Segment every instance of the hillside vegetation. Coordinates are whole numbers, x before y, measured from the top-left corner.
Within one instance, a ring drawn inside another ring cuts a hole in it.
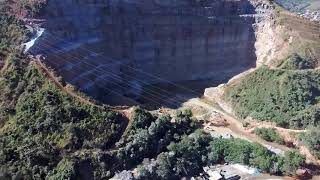
[[[84,104],[68,96],[49,81],[45,80],[37,68],[17,55],[11,55],[9,64],[1,76],[0,94],[1,102],[0,157],[1,178],[8,179],[12,177],[23,177],[27,179],[76,179],[80,177],[88,177],[88,179],[98,179],[110,177],[117,171],[129,170],[138,166],[139,178],[154,177],[161,179],[178,179],[184,176],[198,175],[202,170],[202,166],[226,162],[235,162],[255,166],[265,171],[280,174],[294,174],[295,170],[303,163],[304,159],[298,154],[294,154],[295,158],[299,156],[299,161],[289,166],[286,158],[293,158],[289,154],[284,157],[280,157],[269,151],[263,146],[236,139],[226,140],[214,138],[200,130],[194,131],[197,129],[191,118],[191,113],[187,111],[178,113],[173,124],[169,115],[159,116],[153,115],[141,109],[137,109],[133,112],[132,119],[124,133],[123,128],[126,124],[126,120],[119,113],[90,105]],[[146,158],[150,159],[150,164],[146,163]]]
[[[302,69],[307,69],[308,65],[307,61],[297,63],[295,58],[290,58],[286,61],[285,61],[282,68],[274,69],[270,69],[266,67],[261,67],[238,82],[232,84],[226,89],[224,98],[234,106],[234,110],[237,116],[241,118],[245,118],[249,116],[259,120],[267,120],[276,122],[280,126],[294,128],[305,128],[308,126],[315,126],[320,124],[320,110],[319,106],[320,94],[320,72],[317,70],[299,70]]]
[[[304,157],[294,151],[288,152],[283,156],[276,155],[261,145],[238,139],[227,139],[213,138],[208,134],[198,128],[195,120],[191,119],[192,113],[187,110],[177,112],[175,116],[153,114],[140,108],[134,108],[131,113],[131,118],[127,119],[119,112],[89,104],[69,96],[44,76],[38,66],[20,52],[18,46],[26,36],[26,32],[20,22],[11,17],[5,15],[0,17],[12,30],[2,26],[0,30],[4,58],[6,62],[0,73],[0,179],[49,179],[53,180],[68,179],[108,179],[119,172],[137,169],[135,179],[179,179],[183,177],[198,176],[204,166],[227,162],[244,164],[257,167],[263,171],[278,174],[294,175],[297,169],[304,164]],[[17,30],[14,34],[12,29]]]
[[[303,164],[304,157],[295,152],[289,152],[283,157],[274,154],[261,145],[238,139],[221,139],[213,138],[208,134],[197,128],[196,123],[191,118],[192,114],[187,110],[178,112],[174,120],[168,115],[160,115],[152,114],[142,109],[136,108],[132,113],[132,118],[129,123],[121,114],[107,109],[86,104],[70,97],[45,78],[33,63],[31,63],[23,56],[11,54],[8,59],[8,64],[1,74],[0,95],[1,108],[0,149],[0,179],[18,178],[31,179],[78,179],[82,177],[89,179],[97,179],[110,178],[118,171],[137,169],[137,179],[144,179],[152,178],[161,179],[179,179],[185,176],[195,176],[202,172],[203,166],[227,162],[244,164],[257,167],[263,171],[278,174],[294,175],[297,168]]]
[[[48,173],[51,168],[56,166],[59,161],[63,158],[62,149],[66,151],[84,148],[98,148],[105,149],[113,145],[120,135],[122,127],[125,125],[125,121],[119,113],[81,103],[76,100],[69,97],[58,89],[55,85],[46,80],[33,65],[28,63],[20,57],[16,55],[12,55],[9,60],[9,64],[4,72],[1,76],[0,87],[1,108],[0,109],[1,135],[0,137],[1,161],[3,172],[10,173],[15,173],[19,172],[23,175],[32,174],[38,174],[39,178]]]
[[[26,40],[28,36],[28,32],[25,27],[21,24],[22,23],[12,16],[7,15],[2,8],[3,8],[0,3],[0,25],[1,23],[0,30],[0,61],[2,61],[5,59],[5,55],[9,54],[9,52],[11,52],[15,49]]]
[[[290,70],[298,70],[313,69],[317,67],[318,63],[315,59],[307,58],[303,58],[301,57],[297,54],[292,54],[294,55],[290,56],[286,59],[282,61],[280,65],[279,65],[281,69]]]
[[[315,127],[309,127],[308,131],[307,132],[300,135],[300,139],[302,143],[306,145],[316,157],[320,158],[320,135],[319,126]]]

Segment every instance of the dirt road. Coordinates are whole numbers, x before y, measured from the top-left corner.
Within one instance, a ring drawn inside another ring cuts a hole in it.
[[[214,107],[202,101],[198,98],[194,98],[185,103],[185,106],[199,106],[204,108],[208,110],[208,113],[216,112],[222,115],[222,116],[227,122],[228,126],[225,127],[229,129],[236,135],[236,136],[250,141],[252,142],[256,142],[263,145],[268,148],[268,149],[272,147],[276,149],[278,149],[284,152],[290,150],[288,147],[281,145],[265,141],[253,134],[249,131],[244,128],[243,127],[242,123],[230,115],[229,115]],[[224,127],[219,127],[222,128]]]
[[[219,113],[226,121],[228,125],[225,127],[215,127],[215,130],[230,133],[234,133],[235,137],[243,138],[252,142],[256,142],[262,145],[275,152],[287,151],[291,149],[283,145],[281,145],[274,143],[268,142],[263,140],[254,134],[253,135],[252,131],[255,127],[250,128],[248,129],[243,127],[242,123],[234,117],[211,105],[198,98],[194,98],[185,103],[184,106],[189,107],[193,107],[197,106],[206,109],[208,114],[215,112]],[[308,163],[312,163],[318,165],[320,164],[319,160],[312,155],[309,151],[308,149],[301,145],[297,148],[299,148],[300,152],[306,156],[306,162]],[[279,127],[276,127],[269,124],[265,124],[261,123],[263,124],[256,124],[256,127],[273,127],[282,132],[289,134],[292,132],[296,133],[305,132],[305,130],[297,130],[287,129]],[[199,115],[202,116],[204,115]]]
[[[185,103],[184,106],[187,107],[191,108],[197,106],[206,109],[206,113],[201,115],[196,116],[199,118],[206,117],[206,114],[207,114],[211,114],[213,112],[217,112],[222,115],[222,116],[227,122],[228,126],[226,127],[214,127],[214,131],[221,133],[224,133],[231,134],[235,137],[238,137],[252,142],[256,142],[261,144],[269,149],[270,148],[274,148],[271,150],[276,150],[278,149],[284,152],[289,150],[291,149],[285,146],[273,143],[267,142],[263,140],[255,135],[251,133],[252,129],[245,129],[240,121],[238,120],[234,117],[224,112],[218,108],[205,102],[198,98],[194,98]],[[299,148],[300,152],[306,156],[306,162],[318,165],[320,164],[319,160],[316,159],[310,152],[307,148],[303,146],[299,146]],[[289,134],[290,132],[301,133],[299,132],[304,132],[306,130],[296,130],[288,129],[277,127],[275,127],[275,128],[281,132],[286,132],[284,133]],[[274,127],[269,124],[271,123],[267,124],[259,124],[261,125],[256,124],[256,126],[263,127]],[[320,176],[316,175],[312,179],[316,180],[320,180]],[[292,178],[287,178],[290,179]]]

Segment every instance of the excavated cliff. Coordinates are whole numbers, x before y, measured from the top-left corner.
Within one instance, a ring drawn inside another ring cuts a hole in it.
[[[210,80],[211,86],[221,83],[242,72],[261,64],[274,65],[278,60],[296,52],[319,59],[319,43],[320,39],[319,24],[310,22],[286,12],[267,0],[75,0],[69,1],[49,0],[44,10],[41,18],[46,20],[44,25],[45,31],[32,48],[31,52],[35,54],[42,54],[46,57],[45,62],[52,67],[68,82],[91,95],[104,101],[110,100],[108,93],[138,97],[142,94],[145,87],[149,85],[181,83],[182,82]],[[302,22],[303,26],[296,27]]]

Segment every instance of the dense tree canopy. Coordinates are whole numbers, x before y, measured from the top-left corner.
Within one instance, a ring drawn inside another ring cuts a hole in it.
[[[138,166],[138,179],[177,179],[188,176],[194,176],[202,172],[202,167],[205,166],[228,162],[229,163],[238,163],[255,167],[258,167],[260,170],[274,174],[280,174],[293,175],[296,171],[304,162],[304,157],[295,152],[289,152],[282,156],[275,155],[266,148],[258,144],[254,144],[244,140],[238,139],[225,139],[213,138],[208,134],[204,133],[202,130],[198,130],[189,135],[182,136],[181,141],[174,143],[172,143],[167,147],[168,151],[160,153],[155,159],[146,159],[142,164]]]

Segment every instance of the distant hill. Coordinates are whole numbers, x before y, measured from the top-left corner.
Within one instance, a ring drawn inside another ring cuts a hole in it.
[[[304,12],[306,10],[316,11],[320,10],[320,1],[318,0],[276,0],[274,1],[281,5],[285,8],[291,11],[298,12]]]

